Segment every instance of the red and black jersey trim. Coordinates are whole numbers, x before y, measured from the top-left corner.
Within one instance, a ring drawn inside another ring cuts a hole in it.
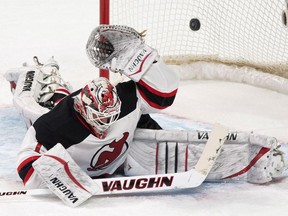
[[[34,169],[32,165],[34,161],[36,161],[41,155],[37,156],[32,156],[26,159],[17,167],[17,171],[24,184],[25,185],[28,180],[29,180],[34,171]],[[37,143],[34,150],[36,153],[40,153],[40,150],[43,144]]]
[[[32,165],[34,161],[36,161],[40,156],[40,155],[38,156],[34,156],[30,157],[25,160],[18,166],[17,171],[25,186],[26,183],[30,178],[34,171],[34,169]]]
[[[173,104],[178,88],[173,91],[166,93],[161,92],[153,88],[146,83],[142,80],[140,80],[137,84],[138,89],[141,96],[151,107],[158,109],[164,109]]]

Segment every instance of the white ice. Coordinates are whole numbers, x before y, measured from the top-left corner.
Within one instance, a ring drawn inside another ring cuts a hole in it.
[[[26,129],[19,115],[13,107],[11,95],[8,82],[2,77],[5,71],[11,68],[20,66],[25,60],[32,64],[32,58],[35,54],[43,61],[52,56],[59,62],[61,74],[75,87],[79,87],[89,79],[98,76],[97,71],[90,63],[85,52],[85,43],[90,32],[98,23],[98,0],[92,0],[52,0],[48,1],[40,0],[0,0],[0,132],[0,190],[19,189],[23,188],[16,172],[15,161],[16,154]],[[54,197],[34,198],[22,198],[0,199],[0,216],[36,216],[98,215],[112,216],[131,215],[145,216],[150,215],[183,216],[187,215],[204,216],[211,215],[215,216],[270,215],[287,215],[288,205],[288,174],[282,178],[265,185],[255,185],[243,182],[205,183],[198,188],[171,192],[130,195],[94,197],[78,208],[73,209],[64,205],[60,200]],[[231,129],[246,131],[253,131],[257,133],[275,137],[284,143],[288,143],[288,96],[277,92],[244,84],[220,81],[191,80],[182,82],[174,105],[166,110],[163,114],[154,116],[162,126],[169,128],[184,129],[209,128],[212,123],[217,122],[227,125]]]

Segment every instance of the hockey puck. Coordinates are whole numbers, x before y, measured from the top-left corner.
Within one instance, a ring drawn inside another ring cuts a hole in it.
[[[199,19],[195,18],[194,18],[190,20],[190,29],[193,31],[198,31],[200,29],[201,25]]]
[[[282,16],[282,22],[285,27],[287,27],[288,25],[287,26],[287,21],[288,9],[284,10],[283,9]]]

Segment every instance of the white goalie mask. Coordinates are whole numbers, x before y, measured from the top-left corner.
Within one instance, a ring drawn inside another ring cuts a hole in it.
[[[75,110],[80,113],[83,118],[85,119],[87,123],[91,125],[97,133],[103,134],[118,118],[120,113],[121,103],[119,98],[115,87],[105,78],[101,77],[90,82],[82,89],[79,95],[75,97],[74,106]]]

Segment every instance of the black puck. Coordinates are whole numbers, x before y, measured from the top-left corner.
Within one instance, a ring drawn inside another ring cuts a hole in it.
[[[282,23],[283,23],[286,28],[287,26],[287,16],[288,10],[283,10],[282,15]]]
[[[194,18],[190,20],[190,29],[194,31],[198,31],[200,29],[201,25],[199,19],[195,18]]]

